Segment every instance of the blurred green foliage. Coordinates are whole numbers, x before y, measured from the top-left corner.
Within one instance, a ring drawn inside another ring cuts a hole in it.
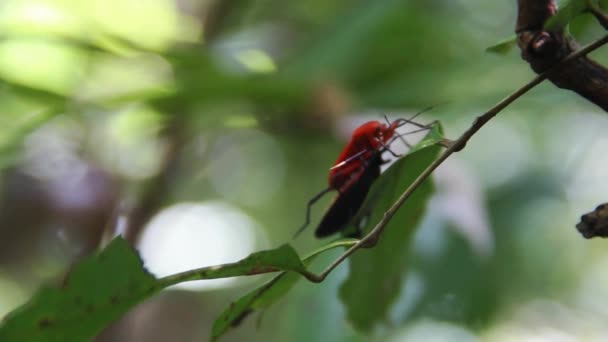
[[[6,313],[25,301],[41,283],[60,277],[59,270],[99,248],[117,212],[132,210],[132,222],[141,227],[161,209],[176,203],[221,201],[239,209],[260,227],[259,250],[285,243],[301,223],[307,199],[325,186],[327,174],[350,131],[349,119],[380,119],[383,113],[399,115],[440,103],[428,116],[442,120],[449,138],[465,130],[475,116],[534,75],[516,53],[500,56],[485,53],[483,49],[513,32],[516,14],[515,3],[477,0],[439,1],[263,1],[7,0],[0,3],[0,275],[0,312]],[[603,184],[606,116],[577,96],[545,83],[510,107],[479,134],[454,159],[464,165],[461,179],[457,167],[446,162],[443,182],[438,174],[437,191],[410,246],[402,247],[411,263],[395,304],[389,309],[388,323],[371,332],[379,339],[417,341],[460,331],[493,341],[525,340],[559,331],[568,336],[604,340],[606,312],[599,303],[608,293],[604,272],[607,255],[603,243],[583,241],[573,229],[579,215],[603,201],[607,190]],[[321,285],[299,282],[290,294],[267,311],[259,331],[250,319],[225,340],[361,341],[369,339],[353,329],[336,294],[348,271],[342,266]],[[245,283],[236,288],[206,292],[167,291],[138,307],[97,338],[110,341],[178,339],[191,342],[209,335],[215,318],[227,304],[256,285]],[[571,33],[585,42],[604,32],[589,16],[579,16],[571,24]],[[452,212],[477,215],[462,203],[475,203],[485,218],[486,230],[468,230]],[[320,244],[307,235],[296,242],[298,249],[308,250]],[[168,299],[178,292],[187,299],[175,308]],[[485,252],[476,249],[476,240],[486,233]],[[317,205],[313,219],[318,219],[329,198]],[[444,194],[453,207],[434,206]],[[608,60],[605,49],[593,54],[600,62]],[[319,256],[319,265],[328,263],[334,255]]]

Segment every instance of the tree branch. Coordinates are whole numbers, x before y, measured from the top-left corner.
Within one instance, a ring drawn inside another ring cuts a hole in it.
[[[608,30],[608,15],[604,12],[597,5],[594,1],[590,0],[587,0],[587,4],[590,12],[594,15],[596,19],[604,28],[604,29]]]
[[[582,49],[570,55],[557,64],[552,67],[509,95],[476,119],[468,130],[466,131],[455,141],[430,165],[420,174],[386,213],[381,221],[373,228],[371,232],[354,245],[347,250],[331,264],[320,275],[308,274],[303,274],[307,279],[314,282],[320,282],[324,280],[331,271],[357,250],[375,245],[386,226],[397,211],[421,184],[430,176],[433,171],[447,159],[450,155],[463,149],[472,136],[497,114],[517,99],[546,79],[551,78],[553,74],[562,72],[561,69],[569,67],[571,63],[608,42],[608,35],[607,35]]]
[[[581,221],[577,224],[576,228],[585,238],[602,237],[608,237],[608,203],[598,205],[595,210],[591,212],[585,214],[581,216]]]
[[[521,51],[522,58],[527,61],[535,72],[541,74],[576,50],[578,45],[572,37],[563,31],[555,32],[545,31],[544,26],[545,21],[557,12],[557,6],[555,0],[518,0],[518,16],[516,30],[518,37],[518,45]],[[550,81],[560,88],[572,90],[608,112],[608,69],[588,58],[584,57],[571,61],[549,76]]]
[[[539,75],[506,97],[476,119],[468,129],[456,140],[448,144],[448,148],[416,178],[384,215],[381,221],[364,237],[350,247],[327,267],[322,273],[316,274],[306,270],[299,273],[311,282],[320,283],[339,265],[351,255],[359,249],[372,247],[376,244],[385,228],[397,211],[414,192],[432,173],[438,167],[452,154],[463,149],[472,136],[501,111],[530,90],[545,80],[552,77],[553,73],[560,73],[562,68],[568,67],[573,62],[608,42],[608,34],[602,38],[571,54],[545,72]],[[199,271],[206,271],[215,267],[205,267],[166,277],[170,284],[175,284],[182,280],[197,280],[202,278],[196,276]],[[256,272],[256,274],[280,272],[281,269],[270,269]]]

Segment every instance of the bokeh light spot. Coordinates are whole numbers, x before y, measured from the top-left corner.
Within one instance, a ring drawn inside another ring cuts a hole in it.
[[[196,268],[238,261],[258,249],[266,247],[266,241],[259,226],[249,217],[236,208],[222,202],[208,202],[206,203],[181,203],[166,209],[154,217],[145,230],[140,240],[139,247],[143,259],[148,270],[160,277]],[[224,279],[204,280],[179,284],[175,287],[194,290],[206,290],[220,288],[236,284],[238,278],[226,278]]]
[[[270,136],[258,130],[240,130],[232,134],[225,135],[218,140],[213,148],[212,154],[214,158],[213,164],[210,165],[210,181],[215,190],[227,199],[240,203],[252,206],[256,206],[266,201],[279,190],[284,179],[286,170],[286,162],[282,151],[275,140]]]

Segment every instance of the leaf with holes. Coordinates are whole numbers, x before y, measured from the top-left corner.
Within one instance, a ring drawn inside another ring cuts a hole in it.
[[[297,272],[305,272],[305,267],[294,249],[288,245],[283,245],[276,249],[254,253],[238,262],[201,268],[157,279],[145,270],[137,253],[121,238],[116,238],[100,254],[86,258],[77,264],[60,287],[46,286],[39,290],[26,304],[10,313],[0,325],[0,341],[87,341],[92,338],[108,324],[125,313],[137,303],[169,286],[186,281],[205,279],[211,279],[289,270]]]
[[[142,267],[142,263],[136,252],[121,238],[113,240],[100,254],[86,258],[76,265],[65,279],[60,287],[42,287],[26,304],[7,315],[0,326],[0,341],[86,341],[90,339],[106,325],[117,318],[141,300],[156,292],[155,278]]]

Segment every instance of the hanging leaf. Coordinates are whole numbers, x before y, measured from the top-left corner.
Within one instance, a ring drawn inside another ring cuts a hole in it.
[[[349,275],[340,288],[339,295],[346,308],[348,318],[357,330],[370,333],[376,324],[385,321],[390,307],[399,295],[407,268],[410,240],[424,212],[426,204],[433,191],[431,180],[429,179],[420,186],[397,212],[385,229],[377,245],[370,249],[359,251],[349,258]],[[441,126],[437,123],[423,140],[412,148],[411,152],[394,163],[380,178],[374,185],[360,213],[364,216],[369,215],[364,231],[369,231],[380,221],[384,214],[401,194],[438,155],[441,148],[439,144],[443,138]]]
[[[283,272],[258,288],[246,295],[233,302],[215,321],[212,330],[211,339],[216,340],[224,334],[231,328],[238,326],[245,317],[257,310],[262,310],[269,307],[289,292],[301,277],[300,274],[289,272]],[[337,247],[346,247],[351,246],[358,240],[348,239],[341,239],[323,246],[305,258],[304,259],[304,264],[309,265],[314,259],[318,255],[324,252]]]

